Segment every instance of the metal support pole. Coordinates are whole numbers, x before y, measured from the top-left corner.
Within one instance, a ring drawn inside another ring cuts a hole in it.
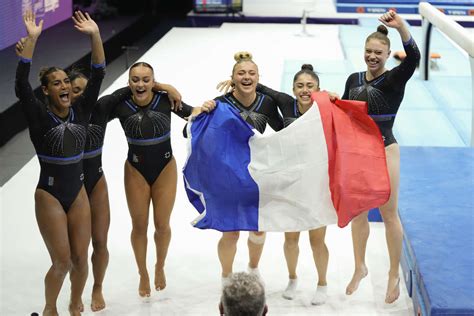
[[[130,65],[129,66],[130,56],[130,50],[133,50],[138,51],[139,47],[135,46],[122,46],[121,49],[125,51],[125,67],[126,71],[128,69]]]

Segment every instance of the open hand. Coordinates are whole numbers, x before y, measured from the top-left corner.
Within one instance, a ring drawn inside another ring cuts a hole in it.
[[[231,79],[220,82],[216,87],[216,89],[225,94],[233,91],[234,90],[234,86]]]
[[[74,27],[79,31],[83,33],[88,35],[92,35],[99,32],[99,27],[86,11],[84,15],[81,11],[76,11],[72,17],[72,18],[74,22]]]
[[[33,39],[37,39],[40,35],[42,31],[43,24],[43,20],[39,20],[38,26],[36,23],[36,17],[34,13],[30,10],[27,10],[24,15],[23,18],[24,24],[25,24],[28,36],[29,37]]]

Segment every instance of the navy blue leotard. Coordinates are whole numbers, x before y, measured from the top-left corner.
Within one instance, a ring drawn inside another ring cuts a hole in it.
[[[229,105],[239,112],[242,118],[261,133],[264,133],[267,123],[274,131],[279,131],[284,127],[283,120],[278,112],[278,109],[274,100],[270,97],[259,92],[257,92],[255,100],[250,106],[246,107],[235,98],[231,92],[215,98],[215,100]]]
[[[172,111],[170,102],[166,93],[162,92],[156,92],[150,104],[143,106],[139,106],[130,98],[118,104],[112,114],[112,117],[119,118],[123,129],[127,138],[129,148],[127,160],[133,167],[139,171],[150,186],[154,183],[164,168],[172,158],[172,151],[170,138],[171,120],[171,112],[172,112],[183,118],[190,116],[193,108],[184,103],[181,110]]]
[[[382,134],[385,146],[396,143],[392,130],[397,112],[403,99],[406,84],[413,74],[420,59],[420,52],[412,37],[408,42],[402,44],[406,53],[406,57],[400,65],[369,81],[366,78],[366,71],[351,74],[348,78],[345,86],[345,90],[342,98],[345,99],[365,101],[368,103],[368,113],[377,124]]]
[[[261,84],[257,84],[257,91],[269,96],[274,100],[281,113],[283,116],[284,127],[287,127],[289,125],[302,115],[299,110],[298,106],[297,101],[294,97],[282,92],[277,91],[270,88]]]
[[[86,132],[91,112],[97,100],[101,83],[105,74],[105,65],[93,65],[90,79],[84,92],[71,106],[68,116],[64,119],[56,115],[48,109],[48,106],[36,98],[28,79],[31,61],[23,58],[18,64],[16,75],[15,87],[16,95],[20,100],[22,108],[28,122],[30,137],[36,151],[41,168],[40,177],[37,188],[47,191],[59,201],[63,208],[67,212],[77,196],[83,184],[83,170],[82,161],[86,137]]]
[[[110,95],[104,96],[99,99],[93,110],[88,127],[83,160],[84,178],[84,185],[89,196],[97,183],[103,174],[102,165],[102,150],[107,124],[110,119],[110,115],[117,104],[132,96],[131,94],[130,88],[126,87],[127,88],[118,89]]]

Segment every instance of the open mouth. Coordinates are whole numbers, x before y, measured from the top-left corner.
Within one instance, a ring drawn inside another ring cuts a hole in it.
[[[246,86],[252,86],[253,82],[249,81],[245,81],[247,82],[241,82],[242,86],[248,87]]]
[[[59,96],[60,100],[65,103],[69,102],[69,92],[61,92]]]
[[[378,65],[379,62],[378,61],[374,61],[368,60],[368,65],[373,66],[374,66]]]
[[[137,96],[143,96],[146,92],[146,90],[136,90]]]

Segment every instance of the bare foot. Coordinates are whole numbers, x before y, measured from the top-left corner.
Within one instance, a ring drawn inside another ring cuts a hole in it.
[[[391,304],[397,300],[400,294],[400,285],[399,287],[400,281],[400,276],[392,277],[389,276],[385,301],[385,303],[390,304]]]
[[[155,265],[155,282],[154,280],[155,285],[155,289],[158,291],[163,290],[166,286],[166,279],[165,275],[164,270],[163,268],[157,268]]]
[[[46,306],[45,307],[42,313],[43,316],[57,316],[59,315],[57,311],[56,307],[52,307]]]
[[[82,302],[82,300],[78,301],[80,302],[74,303],[71,301],[69,305],[69,312],[71,316],[80,316],[81,314],[84,310],[84,306]]]
[[[147,273],[146,275],[140,276],[139,288],[138,292],[141,297],[150,297],[151,291],[149,277]]]
[[[102,290],[102,286],[98,286],[94,285],[92,293],[91,308],[92,311],[94,312],[99,311],[105,308],[105,301],[103,297]]]
[[[368,275],[368,270],[366,266],[365,265],[360,269],[356,269],[350,282],[346,288],[346,295],[350,295],[352,294],[358,289],[360,281]]]

